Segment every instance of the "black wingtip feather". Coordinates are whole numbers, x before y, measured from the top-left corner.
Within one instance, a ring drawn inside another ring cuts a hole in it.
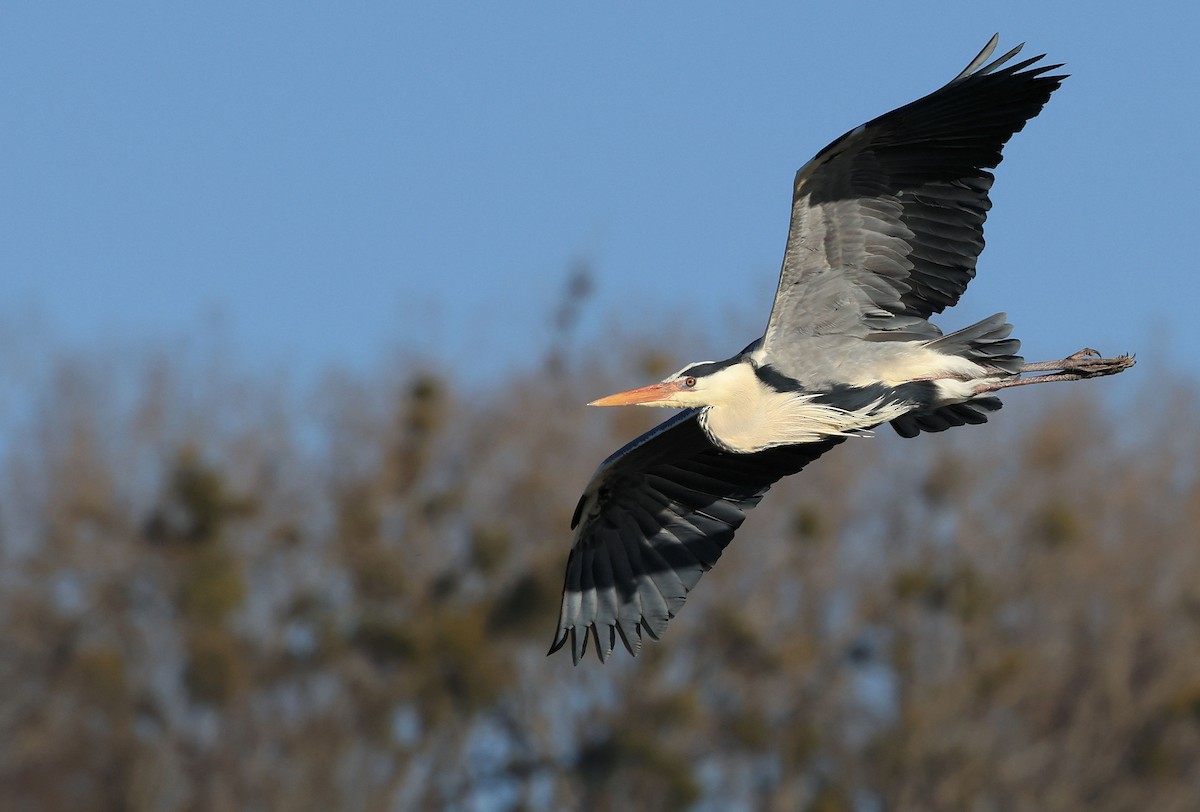
[[[590,636],[594,643],[594,647],[598,660],[603,664],[605,660],[605,655],[603,651],[603,647],[599,637],[600,633],[597,623],[592,623],[585,631],[585,636]]]
[[[980,76],[990,74],[999,67],[1007,62],[1021,52],[1026,43],[1020,43],[1005,54],[978,70],[968,74],[968,76]],[[1037,59],[1042,57],[1036,57],[1033,61]]]
[[[571,644],[572,650],[573,664],[577,666],[582,660],[587,651],[588,633],[586,626],[580,636],[576,627],[572,627],[570,631]]]
[[[553,654],[562,648],[566,642],[568,637],[568,629],[560,629],[550,647],[547,653],[547,657]]]
[[[631,643],[622,625],[619,622],[616,626],[616,631],[629,654],[634,657],[636,657],[641,647],[641,640],[639,627],[635,624],[635,635],[636,645]]]

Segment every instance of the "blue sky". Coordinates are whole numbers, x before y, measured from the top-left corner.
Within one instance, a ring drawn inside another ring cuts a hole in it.
[[[312,372],[334,364],[367,369],[392,353],[493,370],[527,362],[552,335],[550,320],[572,262],[589,262],[597,285],[578,340],[585,345],[613,330],[666,320],[713,342],[689,355],[735,351],[765,323],[786,231],[794,169],[842,131],[932,90],[956,74],[992,34],[1067,63],[1071,77],[1040,116],[1009,145],[997,181],[979,277],[943,326],[956,327],[1007,309],[1030,358],[1058,357],[1088,344],[1108,352],[1168,353],[1196,374],[1200,327],[1191,313],[1199,287],[1192,238],[1196,215],[1200,11],[1194,3],[1137,3],[757,3],[538,4],[9,4],[0,20],[0,219],[0,321],[37,325],[53,347],[168,345],[219,324],[233,353],[247,365]]]

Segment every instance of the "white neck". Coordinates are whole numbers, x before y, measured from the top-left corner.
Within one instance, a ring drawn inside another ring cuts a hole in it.
[[[796,392],[779,392],[762,382],[748,363],[737,363],[711,376],[714,393],[711,404],[700,415],[700,424],[713,441],[727,450],[739,453],[750,453],[781,445],[814,442],[826,437],[857,434],[910,411],[910,405],[877,401],[857,410],[847,410],[815,401],[815,395]]]

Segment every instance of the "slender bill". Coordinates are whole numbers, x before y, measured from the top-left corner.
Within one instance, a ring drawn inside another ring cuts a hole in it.
[[[600,398],[589,403],[590,406],[603,406],[642,405],[651,404],[667,400],[685,388],[685,384],[681,381],[671,381],[651,384]]]

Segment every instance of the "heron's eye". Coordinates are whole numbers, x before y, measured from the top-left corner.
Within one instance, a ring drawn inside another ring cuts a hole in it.
[[[686,387],[693,388],[696,384],[696,379],[690,376],[685,378],[684,383]]]

